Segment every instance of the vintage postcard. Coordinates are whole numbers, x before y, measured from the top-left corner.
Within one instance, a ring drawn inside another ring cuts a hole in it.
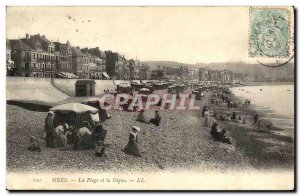
[[[7,6],[6,11],[6,143],[7,190],[16,190],[188,190],[271,190],[290,191],[295,189],[295,108],[294,7],[247,6],[243,7],[112,7]]]

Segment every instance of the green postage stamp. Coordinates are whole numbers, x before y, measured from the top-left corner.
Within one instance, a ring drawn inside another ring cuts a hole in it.
[[[286,58],[290,56],[290,49],[289,45],[290,35],[290,22],[291,14],[289,10],[284,8],[262,8],[250,7],[250,18],[249,41],[249,57],[257,57],[261,58],[265,57],[270,58]]]

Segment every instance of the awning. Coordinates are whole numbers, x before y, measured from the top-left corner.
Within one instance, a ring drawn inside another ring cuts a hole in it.
[[[72,74],[73,78],[80,78],[78,76],[73,73]]]
[[[110,79],[109,75],[105,72],[102,73],[103,75],[106,79]]]
[[[57,77],[62,78],[66,78],[66,76],[61,73],[59,73],[58,72]]]

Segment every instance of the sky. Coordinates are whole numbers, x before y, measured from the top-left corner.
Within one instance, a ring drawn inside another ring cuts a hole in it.
[[[50,40],[65,43],[68,39],[72,46],[89,47],[98,47],[102,50],[111,50],[123,54],[128,58],[137,58],[142,61],[176,61],[182,63],[205,63],[242,61],[247,63],[253,60],[248,55],[249,7],[197,7],[7,7],[7,38],[11,39],[24,38],[26,33],[44,35]]]

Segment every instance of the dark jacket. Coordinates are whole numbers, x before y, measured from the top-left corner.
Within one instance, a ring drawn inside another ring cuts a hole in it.
[[[54,132],[53,121],[53,117],[47,116],[45,119],[45,125],[44,129],[46,133],[53,133]]]

